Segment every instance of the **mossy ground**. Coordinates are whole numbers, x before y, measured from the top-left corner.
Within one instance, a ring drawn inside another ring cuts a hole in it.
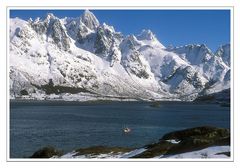
[[[121,153],[129,152],[134,149],[130,148],[116,147],[97,146],[92,146],[94,147],[85,148],[81,148],[76,150],[77,154],[75,156],[81,155],[85,155],[89,154],[93,155],[106,154],[110,153],[114,154]]]

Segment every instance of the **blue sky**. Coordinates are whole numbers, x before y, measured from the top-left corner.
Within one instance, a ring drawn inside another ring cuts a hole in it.
[[[110,25],[114,26],[115,30],[121,32],[125,35],[132,34],[139,34],[142,29],[149,29],[156,35],[160,42],[166,46],[171,45],[177,46],[194,43],[195,44],[206,44],[211,50],[215,51],[221,44],[230,43],[230,10],[91,10],[102,24],[104,22]],[[26,20],[32,17],[34,20],[37,16],[42,18],[48,13],[52,13],[60,18],[66,17],[79,17],[83,12],[83,10],[10,10],[10,18],[18,17]]]

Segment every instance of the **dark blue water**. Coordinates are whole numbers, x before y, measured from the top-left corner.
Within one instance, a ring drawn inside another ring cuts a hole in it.
[[[162,102],[159,108],[149,107],[150,103],[142,102],[123,102],[101,103],[87,103],[83,104],[79,103],[49,102],[11,102],[10,109],[10,158],[27,157],[40,148],[45,146],[50,145],[68,152],[81,147],[86,147],[100,145],[130,147],[140,147],[150,143],[156,142],[163,135],[171,131],[198,126],[208,125],[213,126],[228,128],[230,127],[230,107],[222,107],[217,104],[199,104],[175,102]],[[125,125],[131,128],[132,132],[126,135],[122,133],[122,129]]]

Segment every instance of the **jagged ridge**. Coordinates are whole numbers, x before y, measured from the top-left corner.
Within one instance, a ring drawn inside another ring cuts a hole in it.
[[[214,53],[205,45],[196,45],[192,44],[184,46],[167,48],[159,42],[156,36],[149,30],[144,30],[138,35],[131,35],[124,37],[120,32],[116,32],[114,28],[104,23],[100,23],[91,11],[86,10],[83,15],[77,18],[68,18],[60,19],[52,14],[48,14],[44,19],[40,19],[25,21],[18,18],[11,19],[10,24],[10,90],[11,98],[22,97],[30,97],[40,99],[55,98],[67,99],[74,96],[74,100],[81,100],[83,96],[112,97],[120,97],[138,99],[156,99],[163,100],[168,99],[193,100],[200,94],[211,94],[225,89],[230,88],[230,44],[223,45]]]

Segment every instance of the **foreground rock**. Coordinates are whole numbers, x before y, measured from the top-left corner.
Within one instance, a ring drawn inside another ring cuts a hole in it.
[[[199,127],[172,132],[164,135],[157,143],[148,145],[146,146],[147,150],[144,152],[138,155],[134,156],[134,158],[150,158],[162,155],[171,155],[188,152],[199,150],[209,147],[214,146],[221,146],[230,145],[230,133],[228,129],[205,126],[203,127]]]
[[[64,153],[63,152],[54,148],[54,147],[49,146],[47,147],[42,148],[34,153],[30,158],[48,158],[60,156]]]

